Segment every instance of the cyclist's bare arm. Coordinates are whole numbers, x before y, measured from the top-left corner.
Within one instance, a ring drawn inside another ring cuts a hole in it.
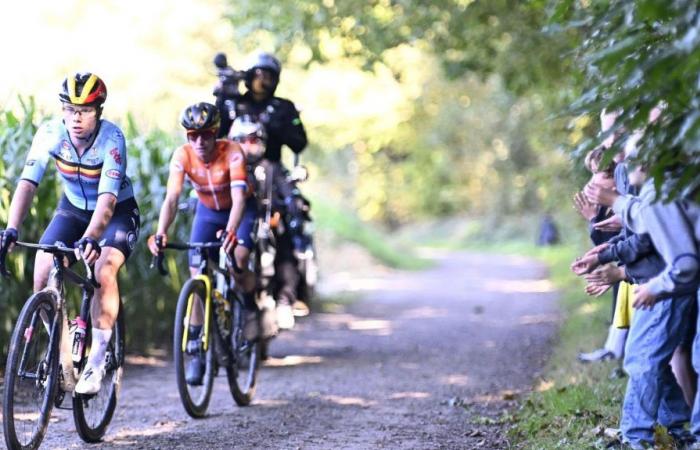
[[[20,180],[13,196],[10,207],[8,220],[7,224],[7,228],[19,229],[19,228],[31,206],[36,190],[36,185],[26,180]]]
[[[83,235],[83,238],[90,238],[96,241],[102,236],[113,215],[117,200],[116,194],[108,193],[103,193],[98,196],[95,209],[92,215],[89,223]],[[82,256],[88,264],[94,264],[101,254],[94,248],[92,243],[87,243],[82,251]]]
[[[99,194],[97,201],[96,208],[92,215],[90,222],[83,236],[97,240],[102,236],[113,215],[115,207],[117,203],[117,198],[114,194],[108,193]]]
[[[231,194],[232,204],[228,221],[226,228],[226,232],[235,233],[241,222],[243,213],[245,206],[245,192],[243,188],[237,186],[231,188]]]
[[[156,233],[158,235],[165,235],[174,220],[177,213],[177,206],[180,195],[182,191],[182,187],[184,182],[184,172],[177,170],[175,170],[171,167],[170,173],[168,178],[166,196],[160,211],[158,225]]]

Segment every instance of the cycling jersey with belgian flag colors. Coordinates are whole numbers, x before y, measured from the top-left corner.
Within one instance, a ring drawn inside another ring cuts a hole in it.
[[[92,145],[80,157],[71,142],[68,132],[61,119],[44,122],[35,135],[21,177],[37,185],[42,179],[50,158],[54,158],[57,169],[64,181],[64,189],[67,199],[76,207],[85,210],[95,210],[98,196],[103,193],[111,193],[117,197],[117,203],[134,197],[130,179],[126,176],[126,149],[124,136],[116,125],[106,120],[100,120],[96,137]]]
[[[178,188],[183,184],[185,174],[189,178],[201,202],[209,208],[218,211],[230,209],[232,205],[231,192],[231,187],[242,187],[248,196],[252,195],[252,189],[247,180],[247,174],[244,155],[239,145],[231,141],[221,139],[216,141],[214,155],[209,163],[204,163],[195,152],[189,143],[177,148],[172,157],[170,167],[171,174],[182,174],[181,177],[170,177],[170,182],[179,184]]]

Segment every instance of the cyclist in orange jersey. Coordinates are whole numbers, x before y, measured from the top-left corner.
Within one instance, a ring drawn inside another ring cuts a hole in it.
[[[257,338],[259,327],[259,310],[254,298],[255,276],[248,269],[248,260],[254,245],[253,234],[257,211],[256,203],[252,191],[252,184],[248,183],[244,154],[237,143],[223,139],[216,139],[220,121],[219,111],[214,105],[202,102],[190,106],[183,111],[180,124],[187,130],[187,143],[176,149],[171,160],[165,200],[161,208],[156,234],[151,236],[148,241],[149,248],[155,256],[167,242],[167,232],[176,215],[178,200],[186,177],[190,180],[198,196],[198,200],[190,237],[190,242],[211,242],[222,236],[224,251],[233,256],[237,265],[232,274],[245,298],[246,316],[247,321],[244,331],[246,338],[252,340]],[[196,385],[201,384],[204,373],[204,361],[194,358],[186,368],[186,379],[189,384]],[[198,301],[193,311],[188,336],[192,341],[200,338],[203,320],[202,302]],[[200,262],[197,252],[190,251],[189,264],[192,275],[196,275]]]

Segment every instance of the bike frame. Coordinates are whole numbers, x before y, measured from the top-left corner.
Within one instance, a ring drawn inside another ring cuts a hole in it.
[[[201,280],[205,287],[205,293],[204,306],[205,312],[203,328],[202,341],[204,351],[208,351],[209,339],[209,332],[212,298],[211,299],[212,293],[211,280],[209,275],[207,273],[203,274],[199,274],[191,279]],[[185,329],[183,334],[182,347],[182,351],[185,352],[188,339],[189,327],[189,323],[194,302],[194,296],[193,294],[189,296],[186,314],[186,320]]]
[[[72,367],[63,367],[64,371],[68,369],[72,372],[73,364],[71,355],[63,355],[60,344],[63,340],[68,338],[68,327],[63,327],[63,322],[67,321],[67,312],[65,296],[65,279],[80,286],[82,293],[80,312],[80,317],[86,321],[90,313],[90,303],[94,293],[94,289],[101,287],[95,280],[93,270],[85,263],[87,277],[82,276],[64,265],[64,258],[69,254],[73,254],[74,249],[57,245],[45,245],[22,242],[16,242],[17,246],[45,251],[51,253],[53,257],[53,267],[50,272],[46,287],[39,291],[49,293],[56,302],[56,314],[51,325],[49,348],[53,348],[53,344],[58,338],[58,355],[54,355],[51,351],[47,353],[46,360],[48,361],[57,356],[61,359],[61,366],[69,361]],[[9,277],[9,273],[5,267],[5,249],[0,258],[0,273]],[[23,368],[25,364],[27,347],[25,347],[20,359],[19,367]],[[35,379],[38,377],[20,371],[18,375],[31,379]],[[28,332],[30,338],[35,325],[33,322]],[[65,383],[61,387],[65,387]]]
[[[212,288],[212,280],[210,270],[209,252],[214,248],[218,248],[218,245],[208,245],[200,243],[178,244],[172,243],[166,245],[165,248],[184,250],[194,249],[199,252],[202,259],[199,268],[199,273],[190,279],[202,281],[205,287],[204,309],[204,318],[202,340],[203,350],[207,352],[210,342],[210,325],[213,298],[212,297],[216,288]],[[189,331],[189,324],[195,297],[193,293],[188,299],[185,318],[185,325],[182,342],[182,351],[185,352],[187,344]],[[166,275],[168,271],[164,269],[162,256],[154,257],[152,266],[157,265],[158,269],[161,274]],[[228,274],[225,270],[215,266],[213,270],[228,276]]]

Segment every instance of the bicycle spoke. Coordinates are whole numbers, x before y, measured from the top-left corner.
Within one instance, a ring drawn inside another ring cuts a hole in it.
[[[50,410],[51,399],[47,395],[51,364],[49,363],[50,327],[53,317],[52,311],[42,306],[33,312],[27,324],[20,329],[21,333],[19,360],[14,369],[14,382],[12,388],[12,417],[16,438],[20,444],[25,445],[33,441],[39,433],[44,432],[46,416]]]

